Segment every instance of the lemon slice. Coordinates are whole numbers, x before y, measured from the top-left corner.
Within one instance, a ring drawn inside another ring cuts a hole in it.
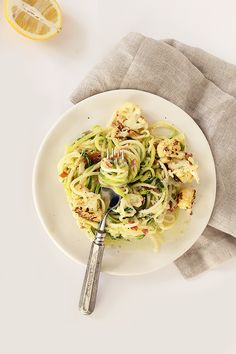
[[[37,40],[44,40],[49,38],[61,31],[62,25],[62,16],[61,11],[59,6],[55,0],[5,0],[4,5],[5,16],[8,21],[13,28],[19,33],[29,38]]]

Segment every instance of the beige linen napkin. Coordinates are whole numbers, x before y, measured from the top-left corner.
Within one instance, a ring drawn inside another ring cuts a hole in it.
[[[124,37],[109,55],[88,74],[71,96],[71,102],[76,103],[87,97],[104,91],[123,88],[139,89],[153,93],[163,97],[180,107],[190,115],[202,129],[210,144],[215,159],[217,174],[217,195],[214,210],[209,223],[203,234],[190,250],[178,259],[175,263],[185,277],[192,277],[236,255],[236,238],[229,235],[236,236],[236,189],[235,185],[236,169],[236,66],[227,63],[207,53],[200,49],[191,47],[174,40],[162,40],[158,41],[144,36],[138,33],[131,33]]]

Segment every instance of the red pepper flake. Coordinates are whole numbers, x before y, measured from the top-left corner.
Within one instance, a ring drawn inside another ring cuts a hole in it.
[[[185,152],[185,158],[188,159],[188,158],[193,156],[192,153],[189,153]]]
[[[138,227],[137,226],[133,226],[132,228],[131,226],[131,229],[137,231],[138,229]]]
[[[65,171],[63,171],[59,176],[62,178],[64,178],[68,176],[68,173]]]
[[[136,167],[137,163],[135,159],[134,158],[131,162],[131,166],[134,167]]]
[[[112,162],[106,161],[105,161],[106,166],[110,168],[114,166],[110,163]]]
[[[99,163],[97,162],[101,161],[101,153],[99,151],[96,151],[92,152],[88,154],[90,159],[93,163]]]
[[[146,228],[142,229],[142,231],[144,234],[145,236],[148,232],[148,229],[144,229]]]
[[[177,209],[178,204],[176,203],[172,203],[172,201],[170,201],[169,204],[168,211],[173,212]]]

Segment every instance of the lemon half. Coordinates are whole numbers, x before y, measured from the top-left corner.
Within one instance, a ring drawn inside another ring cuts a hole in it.
[[[62,27],[62,16],[61,11],[59,6],[55,0],[5,0],[4,4],[4,8],[5,16],[7,20],[14,29],[19,33],[29,38],[36,40],[44,40],[49,38],[55,35],[61,31]]]

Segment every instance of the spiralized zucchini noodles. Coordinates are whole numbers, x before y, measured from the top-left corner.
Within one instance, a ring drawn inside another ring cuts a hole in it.
[[[112,187],[121,197],[121,201],[118,207],[109,214],[106,225],[106,243],[113,242],[140,240],[144,238],[150,238],[156,243],[162,239],[162,233],[173,226],[177,218],[179,209],[185,209],[191,214],[196,192],[192,185],[193,181],[199,182],[197,171],[198,167],[193,158],[192,153],[188,151],[184,134],[174,126],[165,121],[159,121],[151,126],[143,116],[141,108],[133,103],[127,102],[114,113],[110,123],[107,127],[95,126],[89,131],[84,132],[82,136],[66,147],[66,151],[58,165],[58,176],[64,187],[71,210],[81,228],[85,229],[91,239],[93,239],[106,207],[100,193],[101,186]],[[113,148],[115,153],[114,159],[107,158],[107,151],[111,152]],[[123,150],[124,160],[117,153]]]

